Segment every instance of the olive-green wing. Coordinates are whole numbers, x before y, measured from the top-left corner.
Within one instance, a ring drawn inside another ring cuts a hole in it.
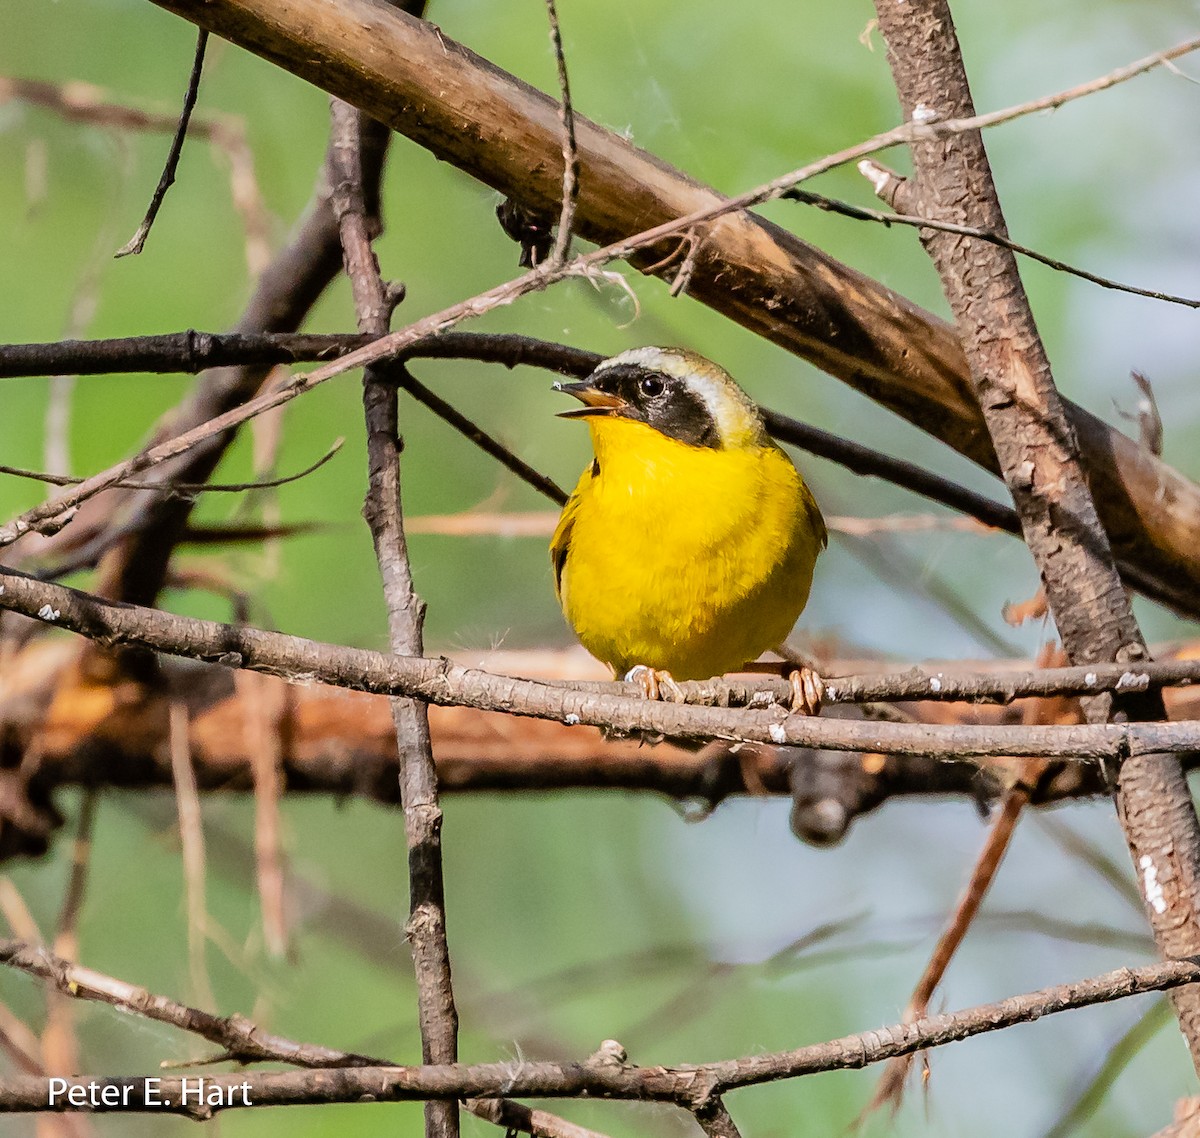
[[[801,479],[801,499],[807,522],[819,540],[819,549],[825,549],[828,543],[828,537],[827,528],[818,504],[806,484]]]
[[[577,490],[568,500],[562,511],[550,544],[550,554],[554,572],[556,594],[561,605],[563,576],[580,499],[579,494]]]

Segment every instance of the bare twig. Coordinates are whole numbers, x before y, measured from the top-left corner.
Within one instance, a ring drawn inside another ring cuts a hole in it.
[[[300,471],[289,475],[240,483],[190,483],[186,482],[125,480],[114,484],[116,488],[144,490],[167,494],[192,495],[207,493],[241,493],[257,490],[275,488],[301,480],[322,467],[336,455],[344,443],[344,439],[338,439],[320,458]],[[0,474],[23,478],[59,486],[77,485],[83,482],[84,478],[46,473],[0,464]]]
[[[176,804],[177,821],[181,847],[187,927],[189,974],[194,995],[202,1003],[215,1004],[207,968],[206,953],[209,932],[209,918],[206,901],[206,861],[202,810],[189,738],[189,712],[185,703],[177,697],[170,700],[169,709],[169,749]]]
[[[885,226],[897,225],[930,230],[975,238],[1010,250],[1055,270],[1077,277],[1104,288],[1195,309],[1200,307],[1200,300],[1125,284],[1076,267],[1012,240],[1003,234],[977,227],[910,215],[903,212],[889,213],[856,205],[806,190],[795,190],[784,194],[786,198],[852,219],[879,223]],[[864,160],[858,163],[860,172],[875,186],[877,194],[884,185],[893,191],[897,182],[903,183],[903,178],[872,160]]]
[[[288,941],[285,864],[279,815],[279,800],[283,792],[282,753],[289,712],[290,692],[266,683],[263,676],[239,675],[250,697],[246,702],[252,710],[245,723],[248,732],[247,749],[252,758],[255,810],[255,866],[265,945],[270,956],[281,959],[287,955]]]
[[[177,128],[161,175],[143,220],[132,238],[113,255],[117,258],[132,254],[140,254],[167,192],[173,183],[192,114],[198,98],[201,76],[208,38],[208,30],[201,29],[198,34],[193,63]]]
[[[555,241],[550,257],[553,263],[563,263],[569,254],[571,242],[573,221],[579,190],[579,162],[576,143],[574,110],[571,100],[568,75],[555,0],[545,0],[549,23],[550,39],[555,58],[560,96],[559,112],[562,132],[563,181],[561,211]]]
[[[547,498],[561,506],[567,501],[567,494],[552,479],[533,468],[510,449],[464,414],[412,376],[406,367],[398,364],[399,383],[406,392],[515,475]]]

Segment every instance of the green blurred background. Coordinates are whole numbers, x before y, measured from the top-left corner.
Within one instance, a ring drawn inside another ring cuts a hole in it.
[[[466,1061],[584,1056],[613,1036],[642,1064],[702,1061],[817,1041],[897,1019],[984,832],[970,804],[893,805],[860,822],[839,849],[815,851],[792,838],[783,801],[733,801],[699,824],[656,799],[599,793],[573,796],[451,798],[446,804],[447,892]],[[768,0],[752,5],[560,1],[576,108],[722,190],[736,192],[895,124],[898,111],[869,3]],[[193,140],[142,257],[110,258],[136,227],[160,170],[168,139],[82,127],[12,101],[0,104],[0,339],[49,341],[65,335],[80,297],[96,302],[80,333],[108,336],[231,327],[252,287],[224,157]],[[404,834],[397,816],[357,803],[287,802],[286,836],[298,901],[295,961],[268,962],[258,933],[249,803],[212,798],[205,804],[213,937],[207,960],[220,1012],[243,1011],[281,1034],[412,1061],[420,1056],[406,943]],[[1170,292],[1200,293],[1194,200],[1199,88],[1163,70],[1116,91],[999,129],[987,140],[1012,233],[1018,240],[1101,273]],[[1037,586],[1029,556],[1009,538],[938,531],[871,542],[834,537],[795,639],[907,660],[1033,652],[1048,631],[1005,627],[999,609]],[[277,492],[282,518],[322,525],[279,549],[220,554],[220,564],[253,596],[258,623],[322,639],[381,648],[386,634],[370,540],[358,514],[365,483],[357,377],[330,383],[288,407],[280,469],[300,469],[342,435],[350,442],[320,473]],[[642,343],[684,343],[722,362],[762,402],[999,494],[995,481],[837,383],[663,286],[627,273],[641,310],[620,290],[573,281],[471,325],[546,337],[607,353]],[[953,1008],[1151,958],[1140,912],[1029,821],[941,998]],[[1135,404],[1130,367],[1151,377],[1165,416],[1167,460],[1198,478],[1195,312],[1113,293],[1031,265],[1024,274],[1062,389],[1110,421]],[[987,1037],[935,1054],[928,1098],[914,1093],[894,1124],[898,1134],[1042,1135],[1147,1003],[1126,1002]],[[1194,33],[1195,5],[1017,1],[1002,6],[958,5],[959,28],[980,109],[992,109],[1077,83]],[[112,795],[102,803],[81,935],[85,963],[179,998],[192,1000],[172,800]],[[174,114],[190,67],[194,29],[142,0],[0,0],[0,74],[97,84],[121,102]],[[516,251],[493,219],[497,195],[397,138],[387,170],[382,270],[409,286],[397,320],[414,319],[513,275]],[[571,643],[555,604],[543,540],[414,536],[410,544],[432,649],[455,653]],[[237,49],[212,42],[199,109],[243,120],[278,245],[308,199],[327,136],[327,97]],[[552,417],[561,406],[545,375],[431,361],[413,371],[565,486],[588,459],[586,432]],[[543,508],[542,502],[419,407],[404,404],[404,491],[408,515]],[[71,465],[84,474],[121,458],[188,387],[185,377],[117,376],[81,380],[71,401]],[[905,295],[944,313],[936,278],[910,231],[890,231],[777,202],[766,214]],[[740,1092],[728,1104],[748,1137],[840,1133],[869,1098],[875,1076],[855,1072]],[[546,91],[555,84],[542,4],[433,0],[428,14],[452,37]],[[1086,1132],[1117,1137],[1147,1134],[1168,1122],[1172,1100],[1196,1090],[1185,1050],[1169,1028],[1135,1058]],[[88,1072],[131,1073],[204,1052],[197,1042],[94,1006],[77,1009]],[[419,1134],[419,1107],[383,1106],[230,1113],[218,1125],[228,1135]],[[47,381],[9,380],[0,385],[0,456],[11,465],[43,466]],[[800,457],[826,513],[869,516],[929,509],[900,490]],[[564,1104],[567,1116],[616,1136],[689,1134],[695,1124],[671,1111],[626,1105]],[[64,839],[45,860],[7,867],[45,929],[53,926],[69,863]],[[1120,832],[1104,803],[1057,813],[1125,866]],[[0,972],[0,998],[36,1025],[42,999],[25,978]],[[98,1134],[183,1134],[180,1119],[97,1118]],[[348,289],[339,285],[322,301],[310,328],[343,331],[354,323]],[[812,188],[872,206],[867,186],[852,170],[829,175]],[[1138,602],[1148,636],[1160,640],[1193,632],[1161,610]],[[227,604],[199,594],[169,594],[174,610],[227,619]],[[34,485],[0,481],[0,512],[6,516],[38,500]],[[235,481],[251,474],[250,442],[242,440],[217,475]],[[830,921],[846,923],[805,951],[777,953]],[[212,498],[201,516],[228,520],[239,506]],[[7,1121],[0,1132],[31,1135],[34,1123]]]

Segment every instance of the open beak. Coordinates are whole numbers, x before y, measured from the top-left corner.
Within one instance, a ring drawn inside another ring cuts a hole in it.
[[[573,383],[554,382],[553,390],[569,394],[584,403],[583,407],[559,413],[558,417],[567,418],[580,418],[619,415],[627,403],[618,395],[600,390],[587,381]]]

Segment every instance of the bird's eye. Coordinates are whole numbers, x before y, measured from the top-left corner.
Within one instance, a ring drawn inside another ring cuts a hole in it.
[[[655,398],[661,395],[664,390],[664,384],[662,380],[654,376],[647,376],[640,379],[639,388],[642,394],[648,398]]]

